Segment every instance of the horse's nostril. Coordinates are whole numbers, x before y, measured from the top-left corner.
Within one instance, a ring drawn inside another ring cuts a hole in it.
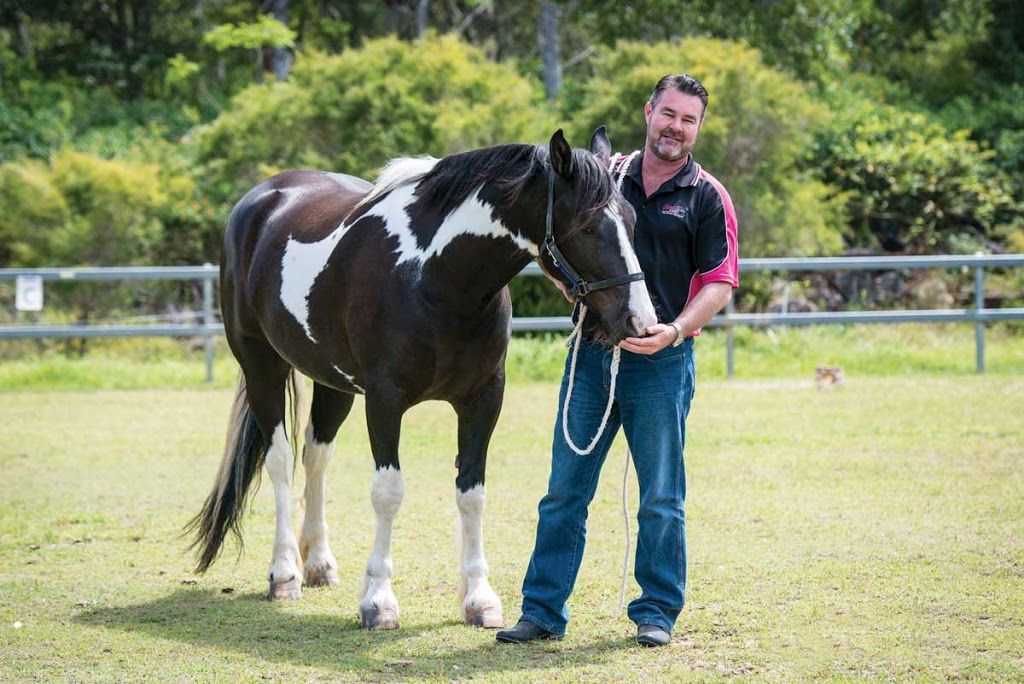
[[[639,317],[635,316],[630,316],[628,320],[630,336],[642,336],[645,329]]]

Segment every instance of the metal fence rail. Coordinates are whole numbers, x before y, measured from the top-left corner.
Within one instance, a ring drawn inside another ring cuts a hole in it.
[[[740,272],[885,271],[906,269],[965,268],[973,270],[975,296],[973,309],[858,311],[840,311],[805,313],[735,313],[731,305],[709,323],[709,327],[725,327],[727,331],[727,371],[729,378],[734,376],[734,350],[733,329],[737,326],[803,325],[916,322],[974,322],[976,327],[976,370],[984,373],[984,324],[991,321],[1024,320],[1024,308],[984,308],[984,269],[989,268],[1011,268],[1024,266],[1024,255],[979,255],[970,256],[854,257],[796,258],[762,258],[740,259]],[[223,335],[223,325],[216,320],[213,292],[219,274],[217,266],[206,264],[202,266],[157,267],[0,269],[0,280],[14,280],[20,276],[34,276],[46,281],[180,280],[199,280],[203,282],[202,324],[117,325],[26,325],[0,326],[0,339],[33,338],[79,338],[148,336],[205,337],[207,380],[212,381],[213,337]],[[512,331],[566,331],[572,328],[570,317],[513,318]],[[542,274],[536,263],[531,263],[521,272],[520,276],[536,276]]]

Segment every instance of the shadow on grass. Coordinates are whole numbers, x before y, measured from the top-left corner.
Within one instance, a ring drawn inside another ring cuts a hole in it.
[[[255,593],[229,596],[205,589],[180,589],[169,595],[151,602],[111,608],[99,608],[80,613],[74,620],[79,623],[238,653],[246,657],[269,662],[344,671],[365,675],[375,673],[383,680],[400,680],[447,675],[461,679],[476,674],[615,662],[623,649],[637,648],[631,638],[612,639],[575,646],[565,642],[548,642],[518,646],[497,644],[493,631],[474,629],[452,619],[435,624],[404,624],[396,631],[372,631],[360,630],[356,617],[346,618],[335,615],[296,615],[285,612]],[[464,639],[459,633],[449,639],[435,632],[450,630],[472,636]]]

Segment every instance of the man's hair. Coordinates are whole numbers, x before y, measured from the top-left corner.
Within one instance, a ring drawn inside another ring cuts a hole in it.
[[[662,93],[670,87],[684,94],[698,97],[702,103],[702,117],[706,111],[709,97],[707,91],[701,82],[694,77],[687,74],[665,75],[656,84],[649,101],[653,109]]]

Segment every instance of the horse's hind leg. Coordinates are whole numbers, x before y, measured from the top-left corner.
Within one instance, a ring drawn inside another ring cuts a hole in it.
[[[301,576],[298,566],[300,557],[298,544],[291,523],[290,487],[292,479],[294,455],[285,430],[285,390],[291,368],[269,345],[249,341],[241,354],[237,353],[246,379],[248,400],[254,416],[269,445],[264,464],[273,486],[276,514],[276,529],[271,562],[268,577],[269,584],[268,599],[298,599],[301,595]]]
[[[500,628],[504,625],[500,600],[488,583],[488,568],[483,549],[483,514],[485,502],[485,473],[487,450],[501,407],[504,385],[503,378],[496,377],[484,390],[471,400],[454,405],[458,416],[458,474],[456,480],[456,500],[460,515],[459,544],[460,549],[461,577],[459,595],[462,615],[467,624],[487,628]]]
[[[305,493],[305,512],[299,547],[304,561],[304,582],[310,586],[339,586],[337,562],[329,547],[325,511],[325,478],[326,468],[334,452],[336,433],[352,408],[354,395],[340,392],[319,384],[315,384],[309,423],[307,427],[302,459],[306,474]]]

